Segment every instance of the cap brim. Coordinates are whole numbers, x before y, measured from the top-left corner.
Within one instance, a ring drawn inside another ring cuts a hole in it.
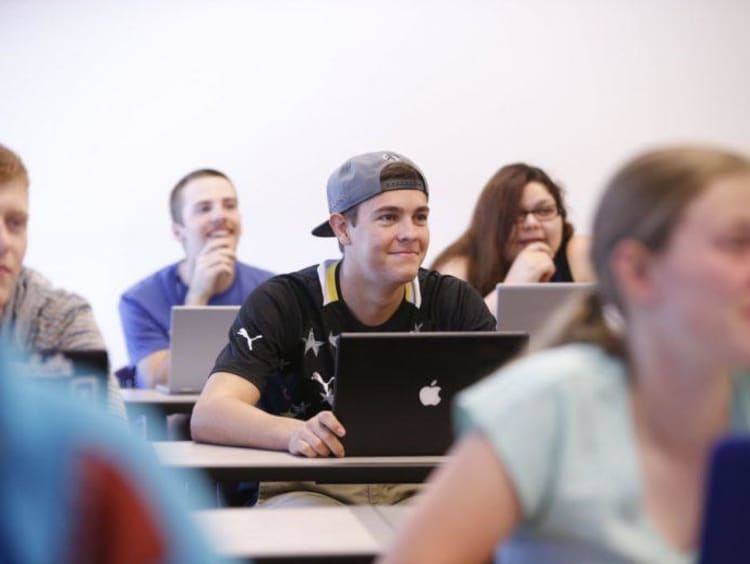
[[[328,220],[325,221],[313,229],[311,233],[315,236],[320,237],[336,237],[332,229]]]

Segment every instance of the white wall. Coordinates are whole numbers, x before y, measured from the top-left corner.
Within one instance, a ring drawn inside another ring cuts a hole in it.
[[[521,159],[543,167],[567,187],[575,222],[586,232],[601,184],[621,160],[646,146],[666,142],[715,142],[750,152],[750,33],[750,2],[735,0],[334,1],[33,1],[0,0],[0,141],[21,153],[31,173],[32,215],[28,264],[43,271],[56,283],[85,295],[92,302],[116,366],[126,360],[116,307],[119,293],[134,281],[181,255],[171,236],[166,201],[173,182],[191,169],[210,165],[228,172],[239,188],[246,229],[240,248],[241,259],[279,272],[296,269],[337,253],[334,242],[308,236],[309,229],[326,217],[324,185],[330,171],[352,154],[386,148],[404,152],[424,168],[432,189],[432,257],[465,228],[475,199],[487,178],[502,164]]]

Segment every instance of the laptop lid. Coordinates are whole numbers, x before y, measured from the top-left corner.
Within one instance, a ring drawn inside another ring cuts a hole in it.
[[[347,430],[343,442],[347,455],[356,456],[443,455],[452,442],[451,402],[457,392],[492,372],[524,349],[528,340],[525,333],[473,332],[432,332],[428,333],[341,333],[337,343],[334,400],[334,412]]]
[[[18,357],[12,364],[21,374],[25,374],[37,380],[47,386],[54,387],[62,393],[71,395],[78,400],[100,406],[106,405],[108,390],[109,364],[107,350],[95,349],[93,350],[48,350],[35,352],[26,357]]]
[[[532,347],[561,307],[573,300],[581,298],[593,292],[596,287],[596,283],[564,283],[497,284],[496,288],[497,306],[496,317],[498,324],[498,329],[502,331],[522,331],[529,334]]]
[[[158,390],[171,394],[192,393],[200,393],[220,352],[228,342],[228,334],[239,310],[240,306],[173,306],[171,312],[171,325],[169,371],[166,386],[157,386]]]
[[[705,499],[699,562],[703,564],[737,564],[747,562],[750,548],[750,474],[750,437],[737,437],[724,440],[716,447],[712,455]]]

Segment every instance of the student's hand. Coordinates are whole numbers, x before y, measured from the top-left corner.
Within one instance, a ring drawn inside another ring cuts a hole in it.
[[[303,422],[292,435],[289,441],[288,449],[290,453],[310,457],[326,457],[332,455],[339,457],[344,457],[344,449],[339,439],[345,435],[345,429],[331,411],[323,411]]]
[[[531,243],[522,249],[513,262],[504,281],[510,283],[547,282],[551,279],[555,272],[555,266],[553,260],[554,254],[550,246],[540,241]]]
[[[236,262],[236,251],[231,237],[216,237],[208,239],[196,259],[193,273],[189,285],[189,293],[193,303],[207,302],[213,296],[226,280],[231,278],[234,274]]]

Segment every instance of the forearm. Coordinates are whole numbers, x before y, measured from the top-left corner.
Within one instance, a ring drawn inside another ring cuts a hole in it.
[[[223,396],[224,397],[201,397],[194,408],[191,423],[191,433],[194,441],[230,445],[288,451],[291,435],[304,423],[296,419],[271,415],[256,407],[236,398]]]
[[[165,349],[156,351],[150,354],[137,363],[136,370],[137,387],[141,388],[153,388],[157,385],[166,383],[169,363],[169,351]]]
[[[207,292],[202,292],[198,290],[191,287],[188,291],[186,295],[185,301],[185,305],[196,306],[207,305],[211,297],[211,293]]]

